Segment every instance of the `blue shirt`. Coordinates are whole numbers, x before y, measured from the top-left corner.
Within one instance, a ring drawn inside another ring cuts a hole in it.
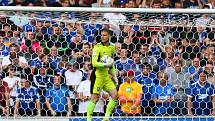
[[[32,87],[27,88],[29,89],[22,88],[18,88],[17,91],[17,99],[19,100],[20,104],[20,108],[25,109],[31,109],[31,110],[35,109],[36,100],[38,99],[38,93],[36,88],[31,86]]]
[[[154,85],[156,85],[155,83],[156,75],[152,73],[148,73],[150,74],[147,76],[146,76],[142,74],[139,75],[135,77],[135,81],[136,79],[138,83],[142,84],[142,88],[143,92],[142,101],[143,102],[142,105],[147,104],[146,100],[147,101],[152,99],[152,92],[153,92],[152,90]]]
[[[36,68],[40,68],[41,67],[43,63],[42,62],[39,58],[40,57],[38,57],[34,59],[29,61],[29,65]]]
[[[8,6],[8,1],[10,0],[0,0],[0,6]]]
[[[47,76],[42,76],[39,74],[38,74],[34,76],[34,84],[35,84],[37,88],[44,87],[46,88],[51,86],[53,83],[53,77],[46,75]]]
[[[54,85],[51,87],[50,87],[46,93],[46,97],[51,100],[50,101],[51,106],[55,112],[67,112],[67,98],[65,97],[69,97],[69,93],[68,88],[67,88],[64,86],[54,87]]]
[[[140,75],[142,71],[142,64],[132,64],[131,66],[130,64],[131,70],[133,70],[135,72],[135,76]]]
[[[3,46],[1,51],[1,55],[4,56],[8,56],[9,54],[9,47],[4,45]]]
[[[28,24],[27,24],[23,26],[23,28],[25,32],[30,31],[35,32],[36,30],[36,26]]]
[[[185,73],[194,74],[193,77],[193,81],[192,79],[191,84],[194,82],[198,81],[199,73],[203,71],[203,69],[201,66],[198,70],[193,66],[189,66],[191,67],[186,67],[185,69]]]
[[[173,88],[171,84],[168,83],[163,87],[159,84],[153,87],[153,94],[152,92],[153,96],[153,99],[159,99],[164,101],[168,99],[168,97],[172,97],[174,96],[174,92]],[[154,113],[158,115],[161,114],[167,114],[168,107],[169,109],[170,107],[170,103],[164,103],[162,104],[156,104],[155,108],[154,112],[155,111]]]
[[[58,65],[61,59],[59,58],[61,57],[56,56],[58,57],[54,58],[50,57],[49,61],[51,69],[55,69],[54,70],[58,68]]]
[[[159,46],[158,45],[150,48],[152,49],[150,50],[152,54],[152,56],[153,56],[157,59],[159,59],[161,56],[161,52],[162,52]]]
[[[212,96],[215,96],[215,90],[214,85],[208,82],[203,86],[198,83],[200,82],[196,82],[191,85],[190,86],[188,89],[187,93],[188,97],[192,97],[192,104],[193,106],[192,111],[194,115],[209,115],[213,106],[212,105]]]
[[[84,28],[85,32],[84,30],[84,36],[85,34],[84,39],[85,40],[86,40],[90,43],[92,44],[94,41],[94,35],[98,30],[102,29],[102,25],[100,24],[85,24],[83,28]]]
[[[56,70],[57,73],[61,75],[64,75],[67,70],[68,69],[64,68],[58,66],[58,68]]]
[[[117,70],[118,69],[120,71],[124,70],[127,71],[130,69],[131,69],[131,65],[133,65],[133,63],[132,59],[128,59],[127,57],[127,61],[124,63],[121,62],[121,59],[116,60],[115,65]]]
[[[198,69],[200,70],[195,70],[197,69],[193,66],[190,66],[185,68],[185,72],[188,73],[193,74],[204,69],[200,68]]]

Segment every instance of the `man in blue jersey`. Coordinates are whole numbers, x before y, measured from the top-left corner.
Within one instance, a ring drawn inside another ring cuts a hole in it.
[[[154,103],[152,99],[152,89],[155,84],[156,76],[153,72],[152,74],[152,69],[151,65],[147,63],[143,63],[142,68],[142,73],[139,75],[135,77],[135,80],[141,84],[142,84],[143,95],[142,98],[142,111],[144,115],[149,115],[153,114],[152,110]]]
[[[167,82],[168,78],[168,75],[166,73],[162,72],[158,72],[157,76],[159,80],[159,84],[154,86],[153,87],[152,92],[153,90],[152,95],[153,93],[153,99],[155,103],[155,109],[154,111],[155,115],[169,115],[171,110],[169,109],[171,109],[170,105],[172,101],[174,101],[173,97],[174,95],[174,91],[172,85]]]
[[[54,76],[54,82],[53,86],[52,86],[47,90],[46,95],[46,104],[52,116],[70,116],[71,114],[71,107],[72,107],[69,95],[69,91],[68,88],[60,84],[61,80],[61,76],[57,74],[57,75]]]
[[[206,76],[205,72],[201,72],[199,75],[199,81],[196,82],[190,85],[190,87],[188,89],[187,96],[188,94],[188,99],[187,103],[188,109],[188,115],[192,116],[195,115],[206,115],[204,116],[211,115],[209,114],[215,115],[215,96],[215,90],[214,85],[208,82],[207,80],[207,76]]]
[[[129,59],[128,57],[128,53],[127,48],[123,47],[125,48],[121,48],[120,51],[120,57],[117,61],[116,59],[115,66],[118,71],[119,71],[120,77],[118,77],[119,81],[119,84],[123,83],[124,79],[123,78],[126,74],[126,70],[127,72],[130,68],[131,70],[131,65],[133,65],[133,63],[132,59]]]
[[[15,103],[14,112],[14,116],[16,117],[19,112],[19,115],[24,116],[33,116],[37,115],[40,116],[40,110],[41,110],[40,106],[40,102],[38,96],[37,89],[34,87],[32,87],[29,80],[27,80],[27,76],[26,75],[22,75],[21,78],[21,88],[18,88],[17,91],[17,95]]]
[[[33,87],[34,85],[37,89],[39,98],[41,105],[41,114],[42,116],[46,116],[47,114],[47,108],[45,104],[45,95],[46,91],[49,87],[53,85],[53,78],[52,76],[47,74],[47,66],[43,65],[41,65],[43,66],[39,68],[39,74],[33,76]]]

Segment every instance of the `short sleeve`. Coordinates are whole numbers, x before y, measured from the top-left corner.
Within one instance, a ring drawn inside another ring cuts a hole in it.
[[[80,83],[77,89],[77,91],[78,93],[83,92],[83,83]]]
[[[39,94],[37,90],[38,89],[34,89],[34,94],[33,99],[35,100],[39,99]]]
[[[174,90],[172,86],[171,85],[171,90],[170,97],[174,97]]]
[[[50,89],[48,89],[45,94],[46,99],[47,98],[51,98],[51,93]]]
[[[70,97],[69,93],[69,89],[67,88],[65,88],[66,92],[65,90],[65,97]]]
[[[137,94],[142,94],[143,93],[142,89],[142,85],[140,84],[138,84]]]
[[[153,99],[157,99],[158,98],[158,94],[156,92],[156,87],[153,87],[152,90],[152,95]]]
[[[21,98],[21,89],[19,88],[17,89],[16,100],[20,100]]]
[[[122,95],[124,90],[124,88],[123,83],[122,83],[119,88],[118,95]]]
[[[211,96],[215,96],[215,89],[213,84],[211,84],[210,93]]]
[[[5,56],[7,57],[3,57],[2,62],[2,66],[8,65],[12,63],[11,62],[9,59],[9,56]]]

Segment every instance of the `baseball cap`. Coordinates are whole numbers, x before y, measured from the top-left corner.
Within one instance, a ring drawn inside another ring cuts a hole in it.
[[[134,75],[134,71],[133,70],[129,70],[128,72],[127,70],[127,75],[130,76],[130,75]]]

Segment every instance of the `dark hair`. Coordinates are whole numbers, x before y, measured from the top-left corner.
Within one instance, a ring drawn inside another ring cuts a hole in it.
[[[139,54],[139,52],[138,51],[134,51],[133,50],[132,55],[135,54]]]
[[[206,65],[210,64],[213,65],[213,63],[209,61],[207,61]]]
[[[206,4],[206,5],[203,6],[203,9],[210,9],[210,6]]]
[[[149,47],[149,44],[142,44],[142,46],[146,46]]]
[[[23,79],[24,79],[28,82],[30,83],[30,82],[29,78],[27,74],[21,74],[20,78]]]
[[[151,70],[152,70],[152,66],[148,63],[146,63],[146,62],[142,64],[142,68],[145,67],[149,67],[150,69]]]
[[[84,57],[84,62],[88,62],[87,61],[91,62],[91,58],[89,57]]]
[[[10,68],[15,68],[15,66],[11,64],[9,64],[8,66],[8,70]]]
[[[152,30],[151,35],[157,35],[159,33],[157,31],[153,31]]]
[[[20,46],[14,43],[10,45],[9,48],[14,47],[20,48],[18,47]]]
[[[89,43],[90,42],[87,42],[83,44],[83,46],[85,45],[89,45],[87,46],[91,47]]]
[[[21,74],[20,78],[23,79],[29,80],[27,78],[27,75],[25,74]]]
[[[56,74],[53,75],[55,76],[61,76],[61,75],[56,73]]]
[[[172,42],[176,42],[176,39],[174,38],[170,38],[169,41]]]
[[[110,30],[108,29],[104,29],[106,28],[100,30],[101,34],[103,32],[107,32],[109,36],[110,34],[111,36]]]
[[[183,64],[181,60],[177,60],[175,64],[181,64],[179,65],[183,66]]]
[[[113,5],[115,7],[120,7],[121,4],[119,0],[114,0]]]
[[[166,73],[160,71],[160,72],[157,73],[157,77],[159,77],[159,75],[163,73],[164,75],[165,73],[166,79],[167,81],[169,77],[168,76]]]

